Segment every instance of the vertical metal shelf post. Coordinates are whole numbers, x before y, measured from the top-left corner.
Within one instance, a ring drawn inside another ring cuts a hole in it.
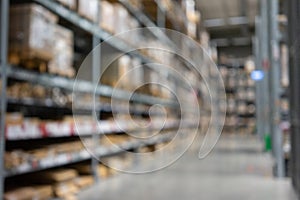
[[[285,171],[283,149],[283,137],[282,132],[279,126],[280,120],[280,103],[279,105],[280,99],[281,88],[280,79],[280,57],[279,42],[280,36],[279,38],[278,19],[278,7],[279,3],[278,0],[271,0],[273,1],[268,1],[269,5],[269,43],[268,41],[269,46],[270,68],[269,88],[270,90],[270,122],[272,141],[272,147],[276,163],[275,170],[275,175],[279,178],[285,177]]]
[[[1,77],[2,81],[1,94],[1,117],[0,115],[1,120],[0,129],[1,127],[0,134],[0,146],[1,150],[0,155],[1,162],[0,167],[1,176],[0,185],[0,198],[3,199],[4,189],[4,180],[5,182],[4,173],[4,164],[5,142],[5,127],[6,109],[7,105],[6,104],[6,96],[7,74],[7,56],[8,40],[8,36],[9,8],[9,0],[1,0],[1,39],[0,43],[1,47]]]
[[[96,91],[97,87],[99,87],[100,82],[101,66],[101,47],[97,45],[99,45],[101,41],[100,38],[95,35],[93,35],[92,44],[92,71],[91,69],[92,75],[92,80],[94,91]],[[100,177],[97,170],[98,166],[98,158],[94,157],[97,155],[95,151],[95,156],[92,156],[91,166],[96,182],[98,182]],[[96,22],[95,21],[96,26],[99,26],[100,20],[101,5],[101,1],[98,1],[98,16]],[[94,142],[96,145],[100,145],[99,139],[100,137],[98,133],[93,133],[92,138]],[[95,106],[99,106],[98,101],[99,103],[99,98],[98,100],[96,96],[93,92],[93,102]],[[99,117],[95,108],[92,111],[93,118],[98,120]]]
[[[269,101],[269,88],[268,84],[269,74],[269,62],[268,43],[268,39],[269,41],[268,34],[268,0],[262,0],[260,1],[261,25],[261,30],[260,28],[261,38],[260,42],[261,46],[260,48],[261,50],[261,56],[262,61],[261,64],[264,71],[264,78],[262,81],[263,95],[262,93],[263,105],[263,113],[264,137],[265,137],[270,134],[270,122],[269,124],[270,115],[269,110],[270,112]]]
[[[262,80],[255,82],[255,93],[256,119],[256,125],[257,133],[262,142],[264,138],[264,133],[263,114],[263,108],[264,110],[263,103],[264,94],[263,91],[263,84]],[[261,53],[262,55],[260,42],[261,40],[261,17],[256,16],[255,21],[255,36],[253,40],[254,46],[253,51],[254,49],[255,61],[256,69],[259,70],[263,70],[262,67],[261,62],[262,64],[262,60]]]
[[[300,100],[299,102],[300,97],[299,93],[300,83],[300,67],[299,69],[300,61],[300,44],[299,40],[300,30],[300,0],[289,0],[288,3],[289,3],[288,7],[289,13],[288,17],[289,47],[290,51],[289,58],[290,67],[289,65],[290,88],[289,97],[290,105],[291,127],[291,161],[292,181],[295,188],[299,197],[300,193],[300,173],[299,175],[300,169],[300,135]]]

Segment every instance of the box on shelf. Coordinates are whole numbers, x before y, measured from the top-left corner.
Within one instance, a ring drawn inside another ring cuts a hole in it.
[[[128,90],[131,91],[135,89],[142,81],[141,74],[143,74],[143,69],[139,68],[134,70],[132,70],[134,66],[138,66],[140,61],[134,60],[129,56],[125,55],[124,55],[114,62],[104,70],[102,75],[101,78],[101,83],[104,84],[112,86],[116,86],[120,89]]]
[[[132,85],[135,90],[143,84],[144,67],[143,67],[140,59],[138,58],[133,58],[131,61],[131,66],[135,69],[131,71],[131,81]]]
[[[48,65],[48,69],[50,73],[62,75],[62,76],[73,77],[75,76],[75,71],[73,67],[74,47],[74,36],[73,32],[61,26],[55,24],[54,29],[54,36],[55,40],[53,41],[54,43],[53,51],[54,57],[49,63]]]
[[[15,150],[13,151],[9,151],[11,152],[6,151],[4,157],[4,164],[6,169],[10,169],[21,165],[22,164],[27,161],[28,157],[28,155],[24,152],[21,150]]]
[[[40,71],[46,71],[46,62],[50,61],[53,57],[53,53],[51,50],[53,49],[54,29],[54,25],[58,20],[57,16],[53,14],[43,7],[36,4],[23,4],[11,6],[10,10],[10,14],[9,43],[9,62],[13,64],[20,64],[25,65],[29,68],[33,68],[38,67]]]
[[[37,181],[45,182],[50,183],[54,183],[68,181],[77,177],[78,175],[77,171],[72,169],[56,169],[58,170],[54,170],[38,173],[36,177],[32,177],[35,178],[37,178]]]
[[[77,186],[75,181],[73,180],[75,179],[73,179],[66,181],[57,183],[53,185],[53,190],[55,194],[55,196],[59,197],[63,199],[66,199],[75,198],[75,194],[79,192],[80,188]]]
[[[7,89],[7,93],[8,97],[12,98],[21,99],[27,98],[44,99],[49,95],[49,90],[44,87],[40,85],[35,85],[28,83],[19,83],[17,82],[13,84],[8,86]]]
[[[146,84],[143,87],[139,88],[139,92],[144,93],[150,95],[157,96],[161,96],[161,91],[160,87],[162,87],[157,84],[158,83],[160,82],[159,77],[160,77],[158,73],[151,69],[147,67],[145,67],[144,70],[144,80]]]
[[[16,112],[12,113],[7,113],[6,116],[6,125],[22,125],[24,121],[24,117],[22,113]]]
[[[92,175],[87,175],[83,176],[80,176],[74,179],[75,184],[78,188],[82,189],[90,186],[94,183],[94,179]]]
[[[84,175],[92,175],[93,173],[92,169],[90,164],[79,164],[74,166],[74,170],[75,168],[79,174]],[[97,168],[97,174],[102,178],[109,178],[107,177],[111,176],[111,171],[110,173],[111,169],[110,168],[102,164],[99,164]]]
[[[78,0],[78,12],[82,17],[86,18],[91,21],[96,23],[98,19],[99,7],[99,1],[97,0]]]
[[[123,154],[122,154],[110,157],[102,158],[101,161],[105,164],[101,164],[100,167],[100,172],[104,173],[102,174],[104,175],[108,174],[108,176],[114,175],[119,172],[113,168],[117,168],[115,169],[124,170],[129,169],[132,165],[133,161],[133,157],[129,154],[131,153],[125,153]],[[110,168],[108,167],[114,167],[112,168]],[[108,166],[105,166],[106,165]]]
[[[131,138],[127,135],[106,135],[102,137],[100,141],[102,145],[107,146],[111,146],[113,144],[120,144],[124,142],[128,142],[130,139]]]
[[[52,188],[50,185],[41,185],[39,186],[32,186],[22,187],[5,192],[4,196],[4,200],[14,200],[18,199],[19,200],[38,199],[49,199],[53,197],[53,193]]]
[[[127,30],[128,28],[128,24],[130,15],[129,14],[126,8],[120,4],[115,4],[114,7],[115,20],[114,24],[116,33],[119,33]]]
[[[131,90],[133,88],[131,80],[133,80],[134,79],[130,76],[132,75],[130,71],[131,67],[132,69],[131,62],[131,57],[126,55],[125,55],[121,57],[120,57],[118,61],[118,65],[119,77],[118,86],[123,89],[127,89]]]
[[[115,18],[114,12],[114,8],[113,4],[112,4],[107,1],[101,1],[100,21],[100,27],[107,31],[111,33],[115,33],[115,26],[114,22]]]
[[[138,28],[139,27],[139,23],[138,22],[135,18],[131,16],[126,8],[120,4],[114,4],[114,30],[116,34],[122,33],[124,34],[116,35],[120,38],[124,40],[132,45],[137,45],[138,42],[140,42],[139,31],[134,31],[127,33],[125,32],[127,31]]]

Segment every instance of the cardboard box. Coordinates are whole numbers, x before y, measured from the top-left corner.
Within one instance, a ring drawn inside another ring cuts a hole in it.
[[[24,121],[24,117],[22,113],[16,112],[12,113],[7,113],[6,116],[6,125],[22,125]]]
[[[93,176],[89,175],[85,175],[87,176],[81,176],[75,179],[74,180],[76,186],[81,189],[84,188],[91,186],[94,182],[94,180]]]
[[[10,17],[9,44],[9,52],[17,55],[21,59],[36,59],[48,61],[53,58],[53,54],[52,49],[53,49],[54,29],[54,25],[58,20],[57,16],[53,14],[46,9],[39,5],[35,4],[22,4],[20,5],[15,5],[11,6],[10,11]]]
[[[39,186],[35,186],[21,187],[4,193],[4,200],[33,200],[31,199],[44,200],[49,199],[53,197],[52,187],[49,185],[43,185]]]
[[[61,26],[55,24],[54,29],[54,39],[55,37],[53,50],[54,58],[49,62],[48,66],[48,70],[50,73],[62,75],[62,76],[73,77],[75,76],[75,71],[73,67],[74,47],[74,36],[73,32]]]
[[[70,195],[72,198],[75,194],[79,192],[79,188],[76,185],[74,179],[71,180],[62,182],[53,185],[53,190],[56,196],[65,199],[67,196],[67,199]]]
[[[91,166],[92,165],[86,164],[79,164],[81,165],[77,165],[73,167],[78,171],[79,174],[84,175],[92,175],[93,173]],[[99,164],[97,170],[98,175],[102,178],[107,178],[111,175],[110,172],[110,168],[109,168],[106,166],[102,164]]]
[[[116,86],[121,89],[132,91],[135,87],[136,83],[139,82],[141,77],[136,77],[141,75],[141,73],[137,71],[132,71],[133,67],[133,65],[138,65],[137,60],[135,60],[133,64],[132,62],[133,61],[131,57],[126,55],[123,55],[109,66],[105,69],[102,69],[101,83],[104,84],[112,86]],[[137,78],[137,81],[135,81],[135,78]]]
[[[98,18],[99,7],[98,0],[78,0],[78,11],[79,15],[83,16],[84,17],[93,22],[97,22]]]
[[[113,4],[110,3],[106,1],[101,1],[100,21],[100,27],[107,31],[111,33],[115,33],[115,26],[114,21],[116,20],[115,17],[114,12],[114,8]]]
[[[78,175],[77,171],[72,169],[57,169],[59,170],[55,170],[43,172],[38,174],[38,179],[39,177],[40,181],[51,182],[56,182],[54,183],[61,182],[62,182],[70,180],[77,177]]]

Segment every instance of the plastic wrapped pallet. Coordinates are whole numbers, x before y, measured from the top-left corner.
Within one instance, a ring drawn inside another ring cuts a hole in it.
[[[21,5],[17,5],[11,6],[10,11],[10,31],[9,40],[10,44],[9,49],[10,55],[16,55],[18,59],[36,59],[48,61],[53,58],[53,54],[52,49],[53,49],[54,29],[54,25],[58,20],[57,16],[53,14],[46,9],[38,5],[34,4],[23,4]],[[15,56],[10,57],[10,61],[14,60]],[[18,60],[17,62],[14,64],[18,64]]]
[[[97,22],[98,18],[99,8],[99,1],[97,0],[78,0],[78,11],[79,15],[80,15],[84,17],[93,22]]]
[[[100,20],[100,27],[107,31],[111,33],[115,33],[115,27],[114,20],[115,22],[114,8],[113,4],[110,3],[106,1],[102,1],[101,3]]]
[[[70,77],[74,77],[75,73],[75,71],[73,67],[74,47],[74,36],[73,32],[61,26],[57,25],[55,27],[54,38],[55,38],[53,51],[54,55],[54,59],[51,60],[48,65],[48,69],[50,73],[52,73]]]

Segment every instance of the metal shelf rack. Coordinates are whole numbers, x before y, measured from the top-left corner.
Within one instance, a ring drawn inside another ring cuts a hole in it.
[[[16,66],[11,66],[7,61],[8,43],[8,36],[9,8],[10,0],[2,0],[1,3],[1,63],[0,74],[2,82],[1,99],[1,118],[0,153],[0,159],[4,160],[5,145],[5,141],[10,139],[6,137],[5,124],[6,112],[8,104],[18,104],[30,106],[34,106],[38,105],[48,107],[60,107],[51,101],[23,100],[17,100],[7,97],[6,92],[6,87],[7,79],[10,78],[39,84],[49,87],[58,87],[70,91],[74,89],[75,80],[47,74],[43,74],[22,69]],[[83,18],[74,12],[52,0],[47,1],[43,0],[32,0],[43,6],[74,25],[79,28],[89,33],[93,36],[93,46],[95,46],[102,40],[107,40],[109,44],[118,51],[125,52],[131,56],[140,58],[143,63],[153,63],[154,61],[136,51],[132,51],[132,47],[120,39],[111,38],[111,34],[103,30],[97,25]],[[80,80],[76,80],[76,92],[91,93],[95,92],[97,96],[111,97],[114,92],[114,98],[121,100],[130,100],[135,103],[150,105],[159,104],[176,110],[180,108],[177,102],[148,95],[140,94],[136,94],[132,95],[127,91],[115,89],[106,85],[97,85],[93,82]],[[26,173],[33,172],[87,160],[94,160],[89,153],[83,151],[70,154],[61,155],[54,158],[44,160],[37,164],[35,163],[18,167],[8,171],[4,169],[3,161],[0,168],[1,173],[0,188],[0,198],[3,198],[4,188],[4,182],[5,178]],[[175,133],[167,133],[148,141],[133,141],[127,142],[121,145],[123,149],[132,149],[167,141],[171,140],[174,134]],[[146,27],[158,27],[141,12],[132,8],[129,4],[121,0],[120,3],[135,17]],[[172,48],[177,48],[176,46],[163,31],[153,31],[152,33],[162,42],[164,42]],[[100,147],[96,151],[98,157],[119,153],[119,149]],[[199,125],[187,122],[183,124],[183,128],[192,128]],[[166,129],[173,129],[177,127],[179,123],[174,123],[163,127]],[[104,134],[119,131],[116,129],[110,129],[101,132]],[[105,105],[99,105],[99,109],[110,109]],[[194,63],[185,62],[185,67],[189,67]],[[133,112],[140,113],[144,113],[144,110],[133,110]],[[183,107],[187,111],[192,112],[193,108]],[[97,139],[99,134],[90,133]],[[147,131],[152,131],[156,128],[152,127]],[[98,64],[101,60],[93,59]],[[23,138],[26,139],[38,139],[36,138]],[[100,72],[95,69],[92,70],[95,72]],[[92,162],[92,169],[95,162]],[[93,67],[97,66],[94,62]],[[121,106],[118,110],[122,110]]]

